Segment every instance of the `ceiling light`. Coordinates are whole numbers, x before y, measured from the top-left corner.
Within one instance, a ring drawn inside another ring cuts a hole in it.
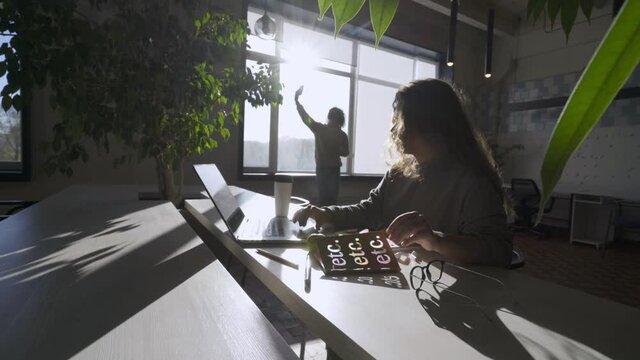
[[[447,54],[447,66],[454,66],[454,54],[455,48],[456,30],[457,22],[458,4],[458,0],[451,0],[450,15],[449,38]]]
[[[485,78],[490,78],[492,71],[492,56],[493,48],[494,26],[494,21],[495,13],[494,9],[488,9],[487,32],[486,48],[485,61]]]
[[[274,19],[268,15],[267,10],[267,4],[265,0],[265,10],[263,16],[258,19],[255,24],[255,29],[257,36],[263,39],[267,40],[271,40],[275,39],[276,35],[277,28],[276,23]]]

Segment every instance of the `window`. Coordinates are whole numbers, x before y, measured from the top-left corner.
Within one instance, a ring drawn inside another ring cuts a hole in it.
[[[391,124],[392,104],[397,88],[364,81],[358,81],[358,87],[357,112],[359,121],[356,122],[352,144],[353,153],[360,156],[354,156],[354,173],[359,174],[378,174],[386,171],[385,150],[386,144]]]
[[[315,172],[315,144],[313,134],[300,120],[294,101],[294,93],[301,86],[305,86],[301,101],[309,115],[316,121],[326,123],[327,111],[334,106],[343,110],[346,118],[344,129],[350,140],[351,156],[342,159],[342,173],[350,175],[379,175],[386,171],[385,149],[391,123],[392,105],[396,91],[402,85],[416,79],[436,77],[438,65],[434,56],[418,56],[380,47],[376,49],[367,41],[342,37],[334,38],[332,33],[317,26],[313,29],[302,26],[281,17],[275,17],[279,27],[276,40],[264,40],[250,34],[248,41],[247,67],[256,67],[262,62],[274,65],[274,74],[283,85],[283,102],[280,106],[255,108],[245,104],[243,128],[243,173]],[[252,33],[255,21],[263,14],[250,10],[247,16]]]
[[[349,107],[349,99],[350,81],[349,77],[316,70],[302,70],[293,65],[284,63],[280,68],[280,79],[285,86],[282,92],[283,102],[279,108],[278,137],[278,155],[277,170],[293,172],[315,172],[315,146],[313,134],[303,123],[299,118],[294,99],[294,93],[299,86],[304,85],[304,92],[301,101],[309,115],[316,121],[324,123],[329,108],[336,106],[341,109],[347,114]],[[346,161],[343,161],[343,172],[346,171]],[[348,129],[348,122],[346,121],[343,129]]]
[[[26,116],[23,111],[19,112],[12,108],[6,111],[0,106],[0,180],[28,180],[28,144],[25,144],[26,124]],[[0,75],[0,92],[7,84],[7,73]],[[10,36],[0,35],[0,44],[9,43],[11,38]],[[1,56],[0,61],[5,60]]]

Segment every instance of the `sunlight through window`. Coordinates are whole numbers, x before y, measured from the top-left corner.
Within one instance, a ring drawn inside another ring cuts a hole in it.
[[[247,66],[257,66],[258,60],[274,64],[274,74],[283,85],[282,94],[284,102],[277,108],[264,107],[255,109],[245,104],[243,159],[244,172],[315,172],[315,144],[313,134],[300,120],[294,100],[294,93],[300,86],[304,86],[304,92],[300,99],[307,112],[317,122],[326,123],[328,110],[334,106],[343,110],[346,116],[344,130],[349,138],[352,155],[342,159],[342,172],[351,175],[379,175],[384,173],[388,167],[385,155],[385,144],[388,137],[395,93],[400,86],[412,80],[437,77],[437,63],[433,55],[418,56],[420,50],[395,40],[395,44],[402,44],[409,49],[406,53],[381,47],[376,49],[367,41],[333,36],[330,27],[315,21],[317,15],[307,21],[296,13],[296,19],[311,25],[307,27],[292,23],[289,19],[279,18],[281,29],[278,41],[265,42],[261,39],[250,37]],[[250,25],[260,16],[260,12],[249,10],[248,17]]]

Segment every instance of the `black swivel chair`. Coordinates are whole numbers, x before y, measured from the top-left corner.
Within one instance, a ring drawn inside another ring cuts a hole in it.
[[[514,223],[516,230],[525,230],[538,235],[543,235],[543,233],[535,229],[534,219],[539,211],[541,199],[541,195],[538,187],[535,181],[531,179],[513,178],[511,181],[511,196],[514,208],[516,214],[516,218]],[[555,199],[552,197],[545,207],[542,213],[546,214],[550,212],[553,206]]]

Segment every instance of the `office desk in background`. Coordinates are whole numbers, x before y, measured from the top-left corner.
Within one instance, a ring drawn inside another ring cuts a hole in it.
[[[362,276],[324,277],[317,268],[312,271],[310,288],[306,291],[304,281],[304,264],[307,253],[302,249],[269,249],[301,266],[296,270],[259,255],[256,250],[243,248],[229,237],[210,200],[187,200],[185,208],[193,217],[197,231],[206,243],[229,251],[278,297],[284,304],[302,320],[310,331],[321,338],[343,359],[398,359],[421,358],[446,359],[498,358],[505,359],[546,358],[571,359],[635,359],[640,350],[636,335],[640,332],[640,310],[504,269],[483,267],[473,268],[485,274],[496,277],[506,284],[508,291],[483,279],[455,269],[447,269],[443,281],[452,291],[472,297],[483,306],[459,306],[461,299],[448,290],[437,295],[428,288],[433,298],[409,288],[409,270],[419,262],[412,258],[399,275],[367,274]],[[273,206],[273,199],[250,191],[234,188],[246,211],[259,211],[260,206]]]
[[[139,201],[136,186],[73,186],[44,200],[0,223],[0,359],[64,359],[68,358],[95,359],[295,359],[296,355],[193,231],[171,203],[164,201]]]

